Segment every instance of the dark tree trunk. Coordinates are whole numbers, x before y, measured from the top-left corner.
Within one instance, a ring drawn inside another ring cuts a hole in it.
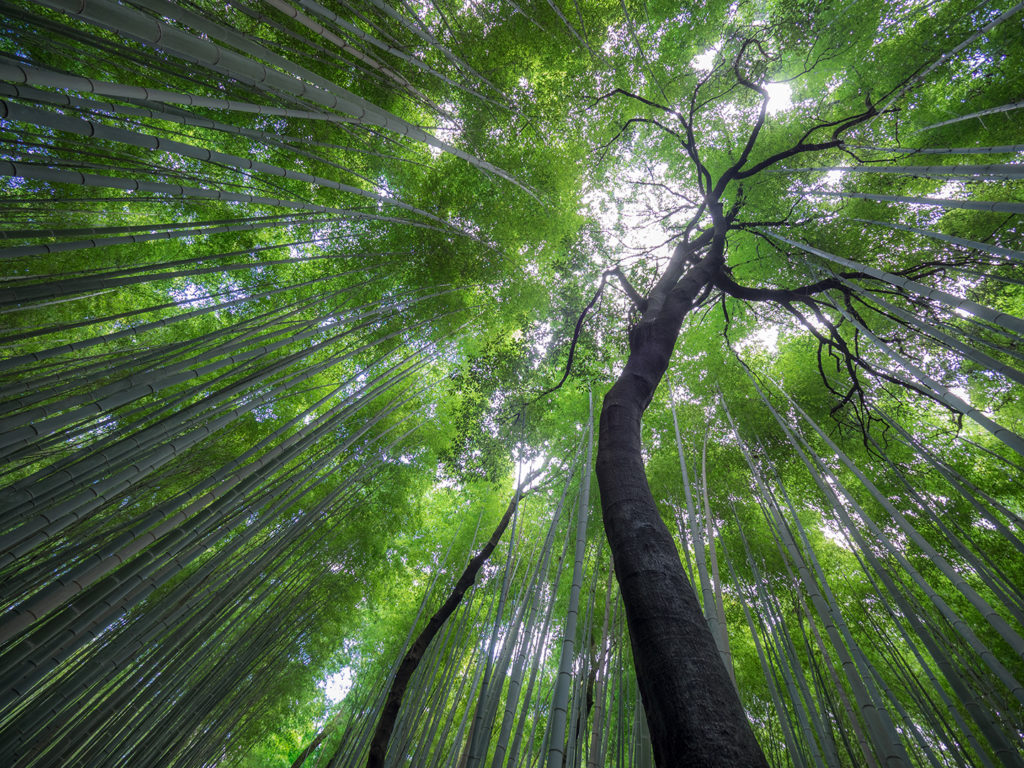
[[[461,602],[465,593],[474,582],[478,572],[496,547],[513,514],[525,488],[541,470],[534,470],[520,484],[491,537],[480,551],[467,565],[446,601],[430,619],[427,624],[411,645],[402,660],[382,708],[381,715],[371,742],[366,768],[382,768],[388,745],[406,688],[422,657],[434,637]]]
[[[710,253],[661,296],[650,295],[651,308],[630,335],[630,354],[622,373],[603,400],[596,465],[605,528],[623,598],[636,671],[658,768],[767,768],[767,763],[755,738],[692,587],[684,573],[676,546],[657,508],[647,482],[641,449],[641,420],[668,365],[683,319],[699,293],[722,269],[724,237],[712,246]]]
[[[294,761],[291,768],[301,768],[305,761],[334,730],[335,724],[328,722],[317,734],[312,741],[300,754]],[[338,745],[343,747],[346,742],[346,738],[351,727],[350,722]]]

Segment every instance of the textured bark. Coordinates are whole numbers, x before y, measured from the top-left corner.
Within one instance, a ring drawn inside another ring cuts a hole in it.
[[[412,643],[401,662],[381,711],[381,715],[371,742],[366,768],[382,768],[390,739],[405,691],[411,678],[431,641],[451,614],[457,609],[465,593],[474,582],[478,572],[496,547],[514,512],[526,486],[537,476],[539,470],[529,474],[520,484],[491,537],[480,551],[467,565],[446,601],[430,619],[425,627]]]
[[[655,504],[647,482],[641,450],[641,418],[665,372],[683,320],[699,293],[723,266],[724,232],[712,245],[710,253],[660,297],[652,293],[649,311],[630,335],[630,355],[621,375],[604,398],[600,424],[597,470],[605,528],[623,598],[638,681],[658,767],[685,766],[692,768],[767,766],[693,590],[680,563],[679,554]]]

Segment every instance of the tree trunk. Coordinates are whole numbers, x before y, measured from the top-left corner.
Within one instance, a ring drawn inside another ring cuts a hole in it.
[[[646,479],[641,449],[641,418],[665,372],[684,317],[699,292],[723,265],[724,236],[707,257],[697,264],[663,297],[654,297],[662,300],[651,318],[645,317],[630,334],[630,354],[622,373],[605,397],[600,419],[599,444],[596,466],[605,527],[625,607],[637,677],[651,735],[657,767],[684,766],[691,768],[767,766],[692,588],[685,575],[677,549],[655,503]]]
[[[541,470],[535,470],[527,475],[516,490],[504,514],[487,543],[466,567],[446,601],[431,618],[408,650],[399,667],[390,689],[371,743],[366,768],[379,768],[383,766],[388,744],[407,685],[432,639],[459,605],[465,593],[474,582],[478,572],[495,548],[510,520],[526,488]]]

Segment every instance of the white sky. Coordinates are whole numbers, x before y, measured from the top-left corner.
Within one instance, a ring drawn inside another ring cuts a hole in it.
[[[353,683],[353,678],[351,670],[346,667],[336,673],[330,675],[322,681],[321,685],[329,702],[335,704],[345,698]]]
[[[769,99],[767,107],[768,114],[772,114],[789,109],[792,105],[791,94],[791,88],[785,83],[773,83],[769,82],[764,84],[765,89],[769,95]]]
[[[788,109],[792,106],[790,87],[785,83],[777,83],[767,82],[763,85],[769,96],[767,111],[769,115]],[[720,46],[715,46],[694,57],[691,63],[691,67],[698,72],[703,73],[710,72],[714,64],[714,60],[720,49]]]

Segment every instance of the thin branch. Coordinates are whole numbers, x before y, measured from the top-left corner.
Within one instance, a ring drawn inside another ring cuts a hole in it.
[[[685,201],[691,206],[696,207],[700,204],[690,197],[674,190],[664,183],[658,182],[650,182],[639,180],[630,180],[628,183],[635,186],[646,186],[659,188],[671,195]]]
[[[618,140],[631,124],[636,123],[644,123],[653,125],[668,133],[681,142],[683,142],[682,137],[675,131],[652,118],[629,118],[620,128],[613,138],[601,145],[596,149],[603,150],[608,148]]]
[[[648,99],[621,88],[616,88],[611,91],[598,97],[592,106],[595,106],[606,99],[616,95],[622,95],[664,112],[668,114],[677,115],[675,111],[663,105]]]
[[[602,273],[600,283],[592,299],[583,309],[577,321],[575,326],[564,373],[558,383],[540,393],[525,405],[531,405],[546,396],[557,390],[565,383],[569,376],[574,359],[576,348],[585,318],[598,301],[604,289],[609,275],[613,270]]]
[[[746,163],[754,146],[765,121],[769,96],[768,92],[762,85],[752,82],[741,73],[740,66],[742,58],[747,48],[751,43],[755,43],[759,49],[763,50],[757,40],[747,40],[743,44],[734,62],[733,69],[738,83],[750,90],[754,91],[760,95],[761,99],[759,114],[738,160],[722,175],[716,188],[716,192],[720,195],[729,179],[741,170]]]

